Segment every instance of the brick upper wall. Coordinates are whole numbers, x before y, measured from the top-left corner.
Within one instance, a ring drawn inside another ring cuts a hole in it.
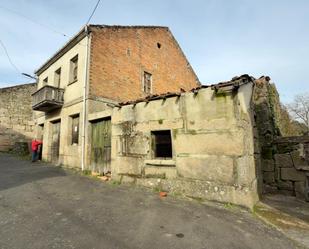
[[[90,75],[89,73],[90,87],[89,92],[90,96],[98,96],[120,101],[132,100],[146,96],[142,90],[142,79],[144,71],[152,74],[152,93],[156,94],[179,91],[181,88],[188,90],[199,85],[198,79],[173,36],[168,28],[160,27],[106,27],[92,27],[91,53],[90,60]],[[161,47],[157,48],[159,42]]]

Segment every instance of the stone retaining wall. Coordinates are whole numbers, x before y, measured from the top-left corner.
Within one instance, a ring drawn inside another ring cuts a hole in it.
[[[290,194],[295,195],[300,198],[305,199],[309,202],[309,188],[308,184],[309,178],[309,136],[301,136],[297,137],[285,137],[274,140],[275,152],[274,156],[275,166],[273,170],[268,172],[273,175],[274,180],[275,178],[275,184],[279,191],[284,191]]]
[[[36,82],[31,84],[27,84],[4,88],[0,88],[0,151],[8,151],[13,149],[16,143],[22,143],[29,142],[33,136],[34,123],[32,117],[33,114],[32,109],[32,99],[31,95],[36,89]]]
[[[256,162],[261,161],[260,167],[256,163],[260,188],[259,190],[260,194],[276,191],[291,195],[295,195],[302,198],[308,198],[307,188],[308,182],[308,163],[309,137],[303,136],[288,136],[287,131],[292,131],[284,124],[289,120],[285,120],[281,117],[283,112],[280,103],[279,95],[274,84],[270,83],[270,77],[262,77],[255,81],[253,100],[255,112],[256,129],[255,140],[256,144],[255,151]]]

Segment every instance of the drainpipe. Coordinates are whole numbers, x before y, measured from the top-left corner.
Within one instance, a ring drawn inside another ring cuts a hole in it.
[[[88,90],[88,82],[89,64],[90,48],[89,44],[90,36],[89,27],[87,24],[85,27],[85,31],[87,35],[86,46],[87,51],[86,54],[86,59],[85,76],[83,90],[83,117],[82,136],[82,149],[81,166],[82,172],[85,168],[85,164],[86,144],[86,140],[85,134],[86,136],[87,116],[86,118],[87,112],[87,102],[86,104],[87,99],[86,97]]]

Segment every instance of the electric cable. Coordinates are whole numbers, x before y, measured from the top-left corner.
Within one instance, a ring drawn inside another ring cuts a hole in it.
[[[87,20],[86,25],[89,23],[97,8],[101,0],[98,0],[89,18],[88,17],[88,22]]]
[[[0,38],[0,43],[5,53],[7,58],[8,58],[8,60],[13,68],[19,73],[17,74],[22,74],[20,70],[18,68],[13,62],[10,56],[6,47],[1,39]]]
[[[55,33],[57,33],[63,36],[68,37],[67,35],[62,32],[56,30],[52,27],[48,25],[40,23],[20,13],[14,10],[12,10],[8,8],[1,6],[0,7],[0,8],[8,11],[23,18],[28,20],[29,21],[33,23],[41,26],[54,32]]]

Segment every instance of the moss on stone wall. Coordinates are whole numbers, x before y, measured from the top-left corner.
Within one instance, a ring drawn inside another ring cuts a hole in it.
[[[280,101],[280,97],[275,85],[276,84],[269,84],[267,85],[268,89],[269,103],[270,105],[273,118],[274,126],[278,137],[279,136],[295,136],[302,135],[302,131],[301,127],[296,124],[291,118],[288,112],[284,106]]]

